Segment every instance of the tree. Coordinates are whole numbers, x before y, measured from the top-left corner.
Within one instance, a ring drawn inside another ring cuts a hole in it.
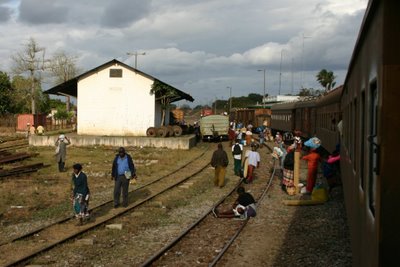
[[[168,108],[171,102],[177,95],[177,94],[176,90],[172,87],[158,80],[154,80],[154,82],[150,91],[151,96],[152,95],[154,94],[156,98],[156,101],[160,101],[161,106],[162,110],[162,118],[161,123],[162,127],[164,125],[166,109]]]
[[[336,83],[334,81],[336,77],[333,72],[334,71],[327,71],[326,69],[322,69],[316,76],[318,82],[324,87],[326,91],[328,91],[334,87]]]
[[[12,82],[13,94],[13,98],[14,112],[17,113],[28,113],[31,111],[30,107],[31,103],[30,88],[30,80],[22,76],[18,75],[13,77]]]
[[[320,90],[316,90],[312,88],[302,88],[299,93],[298,96],[320,96],[324,93]]]
[[[4,72],[0,71],[0,114],[13,113],[12,100],[12,88],[9,76]]]
[[[11,57],[14,61],[15,65],[13,69],[14,73],[18,75],[29,74],[30,87],[31,113],[36,115],[36,103],[38,94],[37,93],[38,88],[40,88],[41,84],[41,79],[40,71],[43,71],[45,67],[45,48],[40,47],[35,40],[31,37],[28,42],[24,45],[24,49]]]
[[[56,52],[50,60],[49,65],[49,69],[54,79],[55,84],[60,84],[65,82],[77,76],[79,71],[76,65],[77,56],[68,55],[66,52],[60,50]],[[70,112],[70,97],[66,95],[66,110]]]

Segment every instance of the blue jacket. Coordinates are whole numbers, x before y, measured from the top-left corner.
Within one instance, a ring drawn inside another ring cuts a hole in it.
[[[114,162],[113,160],[112,170],[111,174],[113,178],[116,178],[118,175],[118,169],[117,162],[119,155],[118,153],[115,157]],[[129,168],[131,172],[132,176],[134,176],[136,175],[136,171],[132,158],[129,154],[125,154],[126,158],[127,156]]]

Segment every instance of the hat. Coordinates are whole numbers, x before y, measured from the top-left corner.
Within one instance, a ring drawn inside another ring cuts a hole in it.
[[[62,135],[59,135],[59,139],[64,140],[65,139],[65,135],[64,134],[60,134]]]
[[[313,149],[315,149],[319,148],[321,144],[321,140],[319,138],[315,137],[311,138],[307,141],[304,144],[304,145]]]

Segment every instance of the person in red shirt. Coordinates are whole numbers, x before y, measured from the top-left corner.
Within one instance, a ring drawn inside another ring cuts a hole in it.
[[[308,172],[306,189],[307,193],[311,193],[315,185],[318,171],[318,165],[321,158],[319,154],[316,151],[316,149],[311,149],[309,154],[305,156],[302,157],[303,160],[307,160],[308,162]]]

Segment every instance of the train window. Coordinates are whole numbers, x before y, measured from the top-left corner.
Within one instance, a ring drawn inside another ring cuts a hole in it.
[[[356,139],[358,139],[357,135],[357,131],[359,128],[358,114],[357,103],[357,97],[354,101],[353,108],[353,118],[352,122],[353,142],[352,146],[353,154],[353,168],[357,173],[358,167],[358,152],[357,154],[358,148],[358,143]]]
[[[354,142],[353,129],[350,129],[351,125],[352,127],[353,117],[353,104],[351,101],[349,108],[348,122],[347,124],[349,140],[348,144],[349,156],[352,161],[353,159],[352,142]]]
[[[366,136],[365,127],[365,91],[363,90],[361,95],[360,106],[361,104],[360,111],[360,132],[359,130],[360,136],[360,156],[359,160],[360,164],[359,170],[360,176],[359,174],[360,179],[360,183],[362,190],[365,190],[364,172],[365,160],[365,154],[364,156],[365,150],[365,134]]]
[[[378,90],[376,80],[370,84],[370,91],[369,112],[368,110],[369,118],[369,135],[368,139],[369,143],[368,150],[369,157],[368,176],[368,189],[369,207],[372,213],[375,214],[376,196],[376,188],[377,176],[379,172],[379,166],[378,162],[379,158],[379,147],[377,143],[377,134],[378,106]]]

